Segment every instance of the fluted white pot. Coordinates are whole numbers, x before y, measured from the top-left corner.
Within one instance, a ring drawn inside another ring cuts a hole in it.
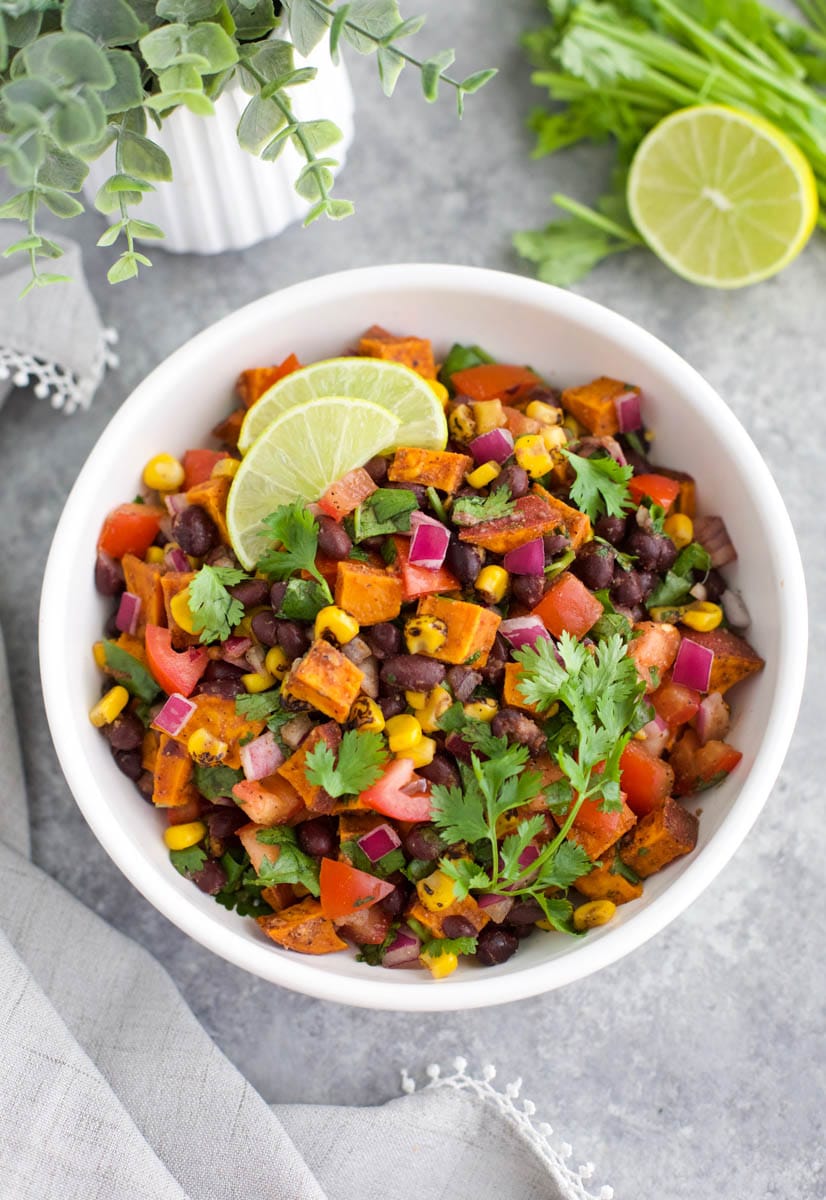
[[[215,101],[215,114],[208,117],[196,116],[183,107],[176,110],[150,136],[169,154],[173,171],[173,182],[156,184],[156,191],[146,194],[134,215],[157,224],[167,236],[156,245],[169,251],[208,254],[247,247],[275,235],[295,221],[303,218],[312,205],[295,193],[294,182],[304,162],[290,143],[275,162],[264,162],[239,148],[235,128],[250,97],[233,85]],[[344,65],[334,66],[323,44],[305,61],[319,71],[315,79],[291,91],[291,105],[301,121],[329,117],[340,127],[343,137],[330,152],[342,165],[353,136],[353,95]],[[113,149],[92,164],[83,189],[90,204],[104,181],[115,171]]]

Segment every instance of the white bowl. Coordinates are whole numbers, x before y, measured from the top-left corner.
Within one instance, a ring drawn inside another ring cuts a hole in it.
[[[40,617],[42,681],[51,732],[69,785],[92,830],[121,870],[151,903],[184,931],[228,961],[274,983],[321,998],[377,1009],[440,1011],[500,1004],[548,991],[610,964],[642,944],[686,908],[715,877],[743,840],[773,787],[792,734],[803,686],[807,637],[806,600],[802,568],[793,529],[773,479],[753,443],[715,391],[672,350],[633,323],[586,299],[528,279],[476,268],[424,264],[368,268],[322,277],[264,297],[216,323],[175,352],[138,387],[107,426],[76,481],[55,534],[45,575]],[[313,958],[282,951],[260,933],[254,922],[225,910],[172,869],[161,838],[164,818],[145,803],[113,763],[107,744],[87,718],[101,683],[89,647],[99,638],[107,606],[92,586],[96,539],[104,513],[133,494],[144,462],[161,449],[179,453],[194,444],[229,410],[233,382],[241,369],[296,353],[304,363],[338,354],[374,321],[396,331],[428,335],[441,355],[454,341],[480,344],[502,360],[529,363],[556,384],[580,383],[602,374],[636,382],[643,389],[646,420],[657,433],[655,460],[696,475],[701,511],[722,513],[741,557],[726,573],[746,599],[753,619],[749,637],[766,660],[766,669],[734,691],[732,741],[744,754],[735,774],[703,798],[697,850],[646,881],[643,899],[620,908],[613,922],[578,941],[560,935],[534,936],[508,962],[495,968],[462,967],[448,979],[434,982],[426,972],[380,970],[357,962],[351,952]]]

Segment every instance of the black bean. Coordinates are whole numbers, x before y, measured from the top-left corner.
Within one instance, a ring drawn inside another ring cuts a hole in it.
[[[498,965],[507,961],[518,949],[519,939],[513,932],[495,925],[487,925],[478,936],[476,957],[479,962],[486,966]]]
[[[269,585],[263,580],[252,579],[244,581],[230,588],[229,592],[233,597],[241,602],[245,609],[255,608],[268,603],[269,599]]]
[[[111,724],[103,728],[103,732],[113,750],[122,751],[136,750],[142,746],[144,734],[144,725],[134,713],[124,710]]]
[[[707,600],[713,603],[719,603],[723,594],[727,589],[726,582],[720,573],[715,569],[711,569],[705,581]]]
[[[296,835],[300,848],[307,854],[317,857],[327,857],[331,858],[336,855],[338,844],[336,819],[328,816],[320,816],[300,823],[296,829]]]
[[[204,557],[204,561],[205,565],[224,567],[228,567],[240,569],[241,565],[239,561],[228,547],[220,543],[212,548]]]
[[[629,533],[622,548],[625,552],[636,557],[638,566],[644,570],[656,570],[658,565],[660,553],[660,546],[659,537],[638,527]]]
[[[378,704],[386,721],[394,716],[399,715],[404,712],[407,706],[404,696],[398,693],[379,697]]]
[[[614,575],[614,581],[610,593],[611,602],[615,605],[625,607],[632,607],[640,603],[642,596],[642,589],[637,572],[633,569],[625,571],[618,566]]]
[[[642,600],[646,600],[651,594],[659,581],[658,575],[652,571],[638,571],[638,577]]]
[[[383,485],[387,475],[388,463],[387,459],[381,455],[377,455],[372,458],[365,464],[364,469],[376,485]]]
[[[154,777],[152,773],[148,771],[143,771],[136,782],[137,789],[141,795],[148,803],[152,803],[152,799],[154,791]]]
[[[320,516],[318,520],[319,529],[318,540],[318,547],[321,553],[332,559],[339,561],[346,560],[352,549],[352,542],[343,526],[328,516]]]
[[[504,673],[505,665],[509,659],[510,653],[510,646],[501,635],[497,634],[485,666],[479,669],[485,682],[495,686],[500,683]]]
[[[507,923],[515,926],[524,925],[533,925],[537,921],[543,918],[544,914],[538,902],[532,899],[525,899],[514,903],[507,916]]]
[[[398,627],[389,622],[381,622],[370,627],[363,631],[361,635],[376,658],[382,660],[397,654],[401,651],[403,644],[402,632]]]
[[[525,403],[536,400],[540,401],[554,407],[558,407],[560,402],[561,392],[557,389],[540,384],[538,384],[531,388],[529,392],[523,394],[522,398]]]
[[[234,835],[249,819],[242,809],[234,805],[216,805],[205,817],[210,837],[223,841]]]
[[[395,872],[389,876],[387,881],[394,884],[394,890],[381,899],[379,906],[391,917],[399,917],[406,906],[411,889],[407,879],[399,872]]]
[[[471,668],[456,664],[447,671],[447,681],[456,699],[463,703],[469,699],[475,689],[482,681],[482,675]]]
[[[434,861],[444,852],[445,844],[434,826],[426,823],[422,823],[413,826],[403,838],[403,848],[409,858],[427,861]]]
[[[443,663],[419,654],[406,655],[402,654],[386,659],[381,670],[381,679],[383,683],[398,690],[406,691],[427,692],[442,682],[446,674],[446,668]]]
[[[419,508],[424,508],[427,503],[427,488],[423,485],[399,481],[400,482],[387,481],[383,486],[392,490],[405,490],[410,492],[415,496],[417,504]]]
[[[195,694],[215,696],[224,699],[233,699],[238,695],[245,694],[246,690],[240,678],[224,678],[208,681],[200,680],[195,690]]]
[[[125,582],[121,563],[102,551],[98,551],[95,565],[94,578],[97,591],[104,596],[117,596],[125,589]]]
[[[280,608],[287,590],[287,583],[285,581],[272,583],[270,590],[270,605],[276,613]]]
[[[417,768],[417,772],[432,783],[444,786],[458,786],[460,782],[459,774],[453,762],[445,755],[437,752],[432,761],[424,766]]]
[[[381,552],[385,542],[385,535],[374,535],[374,536],[363,538],[360,543],[360,548],[367,550]]]
[[[215,895],[226,885],[227,875],[220,863],[213,860],[208,860],[199,871],[193,873],[191,878],[200,890],[210,895]]]
[[[512,742],[517,742],[528,747],[531,756],[538,756],[546,748],[547,740],[538,725],[523,713],[515,708],[506,707],[500,710],[493,719],[491,726],[492,733],[497,737],[505,737]]]
[[[542,598],[545,588],[545,575],[520,575],[512,577],[511,586],[511,595],[514,600],[529,608],[535,607]]]
[[[137,749],[125,750],[119,750],[113,749],[113,757],[120,771],[130,779],[136,782],[141,778],[143,771],[141,751]]]
[[[589,588],[594,591],[610,587],[614,573],[615,553],[611,548],[595,541],[589,541],[582,546],[571,566],[572,573],[577,577]]]
[[[278,640],[278,627],[279,623],[273,611],[264,610],[255,614],[251,622],[251,629],[257,639],[264,645],[268,647],[274,646]]]
[[[248,667],[240,666],[227,662],[221,659],[215,659],[209,661],[202,677],[203,681],[213,681],[223,679],[240,679],[242,675],[248,672]]]
[[[594,528],[595,534],[616,547],[622,542],[626,535],[627,529],[627,522],[625,518],[616,516],[602,516],[596,522]]]
[[[567,534],[561,533],[544,534],[543,541],[545,556],[545,563],[548,564],[569,548],[570,540]]]
[[[120,630],[116,622],[117,618],[117,609],[115,609],[109,615],[104,625],[104,634],[107,639],[117,639],[120,635]]]
[[[492,490],[503,486],[507,487],[513,499],[518,499],[527,495],[529,490],[529,478],[527,472],[517,464],[510,464],[504,468],[492,485]]]
[[[677,557],[678,551],[672,540],[665,536],[660,539],[660,549],[657,567],[658,572],[663,573],[667,572],[674,564]]]
[[[443,918],[442,925],[442,930],[445,937],[450,938],[475,938],[477,932],[475,927],[466,917],[454,915]]]
[[[173,518],[172,527],[173,538],[185,553],[200,558],[204,557],[220,540],[216,525],[206,510],[198,505],[190,505]]]
[[[627,463],[632,466],[634,475],[645,474],[651,470],[651,465],[647,457],[641,454],[632,447],[624,439],[623,450]]]
[[[446,555],[445,562],[446,567],[453,573],[462,584],[468,586],[473,584],[481,571],[483,562],[483,554],[481,550],[474,546],[467,545],[455,539],[451,539]]]
[[[310,645],[310,639],[304,626],[293,620],[278,620],[276,635],[278,644],[284,651],[286,655],[291,661],[303,655]]]

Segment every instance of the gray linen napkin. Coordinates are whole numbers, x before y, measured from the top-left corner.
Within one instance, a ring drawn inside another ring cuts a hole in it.
[[[157,961],[82,905],[30,861],[25,792],[3,644],[0,638],[0,1200],[293,1200],[532,1200],[598,1200],[585,1186],[594,1168],[568,1168],[569,1147],[551,1148],[548,1128],[534,1123],[532,1104],[516,1105],[516,1084],[499,1093],[491,1087],[492,1067],[473,1080],[460,1058],[446,1077],[431,1066],[426,1088],[380,1107],[355,1109],[297,1105],[269,1107],[213,1044]],[[441,1163],[442,1179],[425,1184],[409,1165],[416,1161]],[[598,1192],[599,1200],[611,1200],[607,1186]]]

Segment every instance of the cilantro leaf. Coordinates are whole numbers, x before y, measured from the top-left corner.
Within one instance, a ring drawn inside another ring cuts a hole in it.
[[[613,860],[609,868],[609,873],[620,876],[633,885],[640,883],[640,877],[635,871],[624,863],[619,854],[615,852]]]
[[[177,871],[186,877],[190,877],[202,869],[207,859],[207,854],[201,847],[196,845],[186,849],[170,851],[170,860]]]
[[[711,568],[710,556],[703,546],[693,541],[681,550],[676,559],[673,566],[647,599],[646,604],[647,608],[675,605],[680,604],[689,597],[691,588],[694,584],[694,573],[706,574]]]
[[[384,741],[380,734],[370,731],[348,730],[343,736],[336,756],[324,741],[319,741],[305,758],[305,776],[314,786],[321,787],[333,797],[358,794],[378,781],[388,757]]]
[[[303,501],[297,500],[289,505],[283,505],[265,518],[262,523],[279,546],[264,553],[258,564],[258,569],[272,579],[283,580],[298,572],[305,571],[317,581],[328,603],[332,603],[332,596],[327,582],[319,572],[315,563],[318,546],[319,526],[312,514],[308,511]]]
[[[574,929],[572,920],[573,912],[573,906],[568,900],[556,898],[548,898],[542,893],[537,893],[535,898],[542,908],[545,918],[555,930],[575,936],[583,936]]]
[[[396,939],[401,922],[397,920],[392,923],[381,945],[367,944],[359,946],[359,953],[356,957],[356,961],[364,962],[372,966],[380,966],[386,952]]]
[[[405,858],[401,847],[397,847],[375,861],[369,859],[354,837],[341,843],[341,851],[355,868],[383,879],[397,871],[402,870],[405,865]]]
[[[572,502],[594,522],[602,513],[613,516],[622,516],[631,505],[630,497],[627,485],[633,473],[631,465],[622,466],[609,456],[587,458],[562,448],[562,453],[573,468],[576,478],[570,490]]]
[[[266,858],[262,861],[257,874],[258,881],[264,886],[272,886],[283,883],[300,884],[308,889],[312,895],[318,897],[320,893],[318,878],[319,868],[318,862],[299,848],[295,830],[287,826],[279,826],[271,828],[259,830],[255,839],[261,844],[278,846],[280,851],[277,860],[273,862]]]
[[[250,866],[248,855],[244,851],[239,861],[232,852],[227,852],[221,857],[220,862],[228,879],[224,886],[213,898],[228,910],[235,911],[242,916],[259,916],[271,913],[273,909],[261,898],[261,886]]]
[[[236,712],[242,715],[250,722],[266,719],[272,715],[282,710],[282,699],[280,691],[274,689],[265,692],[245,694],[238,694],[235,701]]]
[[[277,616],[286,619],[308,621],[313,621],[320,610],[329,603],[329,591],[327,595],[317,581],[293,578],[289,580]]]
[[[114,678],[132,694],[147,704],[151,704],[161,694],[161,689],[151,674],[141,662],[113,641],[108,640],[103,642],[105,662]]]
[[[407,489],[378,488],[354,512],[352,520],[353,538],[358,542],[370,537],[410,532],[410,514],[419,507],[415,494]]]
[[[438,957],[444,954],[450,953],[458,955],[470,955],[476,953],[477,945],[476,937],[443,938],[431,939],[424,943],[420,953],[426,954],[431,957]]]
[[[219,798],[232,797],[232,789],[235,783],[240,782],[244,777],[243,771],[224,766],[203,766],[196,763],[194,767],[194,780],[196,788],[205,799],[213,801]]]
[[[233,586],[249,578],[245,572],[235,568],[203,565],[189,585],[189,609],[193,619],[193,626],[199,634],[199,640],[203,643],[222,641],[229,637],[233,627],[243,619],[245,606],[228,592],[227,586]]]
[[[564,287],[569,286],[585,276],[600,262],[611,255],[632,249],[641,243],[632,230],[620,226],[603,228],[601,214],[577,204],[577,215],[552,221],[545,228],[515,233],[513,240],[515,249],[520,256],[536,264],[538,277],[545,282]],[[554,197],[557,203],[564,198]]]
[[[455,525],[469,526],[509,516],[515,511],[516,503],[507,487],[502,485],[485,497],[479,496],[462,496],[455,501],[451,514],[451,518]]]
[[[533,867],[523,868],[519,863],[519,859],[533,839],[544,830],[545,821],[544,814],[540,813],[520,822],[515,833],[510,835],[503,840],[501,847],[501,871],[502,877],[509,881],[514,882],[518,880],[521,874],[530,871]]]
[[[482,890],[491,887],[491,880],[486,872],[474,861],[463,859],[441,859],[440,868],[454,883],[454,893],[458,901],[465,899],[471,890]]]
[[[559,846],[552,857],[542,866],[536,885],[544,889],[554,887],[565,889],[572,885],[576,880],[589,873],[593,865],[586,852],[580,844],[566,839]]]

